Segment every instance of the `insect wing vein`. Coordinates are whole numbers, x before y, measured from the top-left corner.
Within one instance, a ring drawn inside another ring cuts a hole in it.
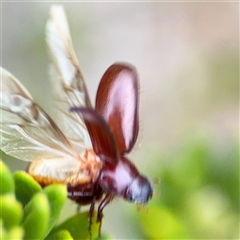
[[[48,115],[37,105],[33,101],[30,95],[14,76],[12,76],[9,72],[2,68],[0,68],[2,76],[0,98],[1,120],[0,124],[1,140],[1,149],[8,154],[20,159],[27,161],[34,161],[47,154],[52,157],[57,156],[65,157],[68,156],[77,156],[77,152],[58,127]]]
[[[84,79],[79,66],[73,47],[66,17],[64,10],[62,6],[55,5],[51,7],[50,16],[46,26],[46,40],[48,45],[52,63],[50,67],[50,73],[53,87],[55,104],[56,106],[56,122],[62,131],[72,144],[80,151],[84,149],[92,148],[89,135],[80,113],[75,112],[69,113],[69,109],[74,106],[92,108],[89,96]]]

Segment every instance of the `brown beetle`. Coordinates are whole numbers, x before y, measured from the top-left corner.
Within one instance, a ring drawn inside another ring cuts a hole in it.
[[[123,63],[116,63],[109,67],[102,77],[97,92],[95,110],[91,104],[85,82],[72,46],[71,39],[64,11],[61,6],[52,6],[51,11],[51,16],[47,24],[46,38],[50,51],[52,62],[51,72],[56,108],[56,117],[54,121],[40,106],[35,103],[31,96],[15,77],[2,68],[1,103],[2,117],[1,121],[2,149],[6,153],[19,159],[31,162],[27,170],[43,187],[52,183],[61,183],[66,184],[68,191],[68,197],[80,204],[91,204],[90,211],[90,219],[92,218],[95,202],[100,201],[98,209],[98,221],[102,219],[103,208],[117,195],[129,201],[142,204],[147,203],[152,196],[153,188],[148,179],[140,174],[135,166],[128,159],[125,155],[131,151],[136,141],[139,129],[138,122],[139,87],[137,73],[133,66]]]

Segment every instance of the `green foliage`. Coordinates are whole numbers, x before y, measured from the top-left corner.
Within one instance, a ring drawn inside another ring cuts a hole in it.
[[[33,197],[26,206],[24,210],[24,215],[22,221],[22,225],[24,229],[24,239],[42,239],[46,236],[48,224],[49,222],[50,213],[50,209],[46,195],[44,193],[40,192],[34,196]]]
[[[1,160],[0,162],[1,178],[0,185],[1,183],[0,193],[1,195],[13,192],[14,190],[14,180],[13,180],[9,170],[8,169],[2,162]]]
[[[70,231],[65,230],[61,230],[51,235],[50,238],[47,239],[62,240],[67,240],[65,239],[69,240],[73,240],[73,238],[69,232]]]
[[[35,182],[31,176],[22,171],[18,171],[13,174],[14,181],[15,185],[15,195],[17,200],[24,206],[28,203],[35,194],[41,191],[41,187],[36,181]]]
[[[90,239],[90,238],[94,239],[98,237],[99,223],[96,223],[96,218],[94,218],[91,230],[91,235],[90,237],[88,226],[89,228],[88,213],[86,212],[77,214],[64,222],[57,226],[56,224],[67,197],[66,186],[58,184],[51,185],[42,189],[38,183],[28,174],[22,171],[16,172],[13,176],[5,165],[0,161],[1,169],[1,193],[0,198],[1,202],[0,211],[0,220],[2,239],[63,239]]]
[[[46,194],[50,209],[49,210],[50,215],[49,218],[47,230],[47,233],[49,233],[54,226],[60,214],[61,210],[62,207],[65,202],[66,198],[66,188],[64,188],[60,185],[51,185],[45,188],[44,188],[42,192]]]
[[[238,148],[235,144],[227,146],[221,153],[215,152],[208,141],[193,141],[184,145],[185,147],[171,154],[171,159],[165,159],[164,163],[158,171],[156,171],[161,180],[160,184],[155,186],[155,191],[160,193],[160,199],[154,197],[148,206],[148,211],[138,213],[141,229],[146,239],[237,239],[239,232],[239,175]]]
[[[89,228],[88,230],[89,225],[88,221],[85,220],[88,219],[88,212],[84,212],[86,213],[80,213],[70,218],[63,223],[56,227],[52,233],[55,234],[55,232],[58,232],[65,229],[69,229],[68,230],[71,235],[73,239],[88,239],[89,237]],[[94,237],[96,237],[98,233],[99,225],[97,224],[93,224],[91,228],[92,237],[96,238]],[[96,215],[93,220],[93,222],[96,222]],[[52,239],[52,237],[50,234],[48,240]],[[75,224],[78,223],[77,225]]]
[[[140,218],[143,223],[143,230],[150,239],[163,239],[167,238],[174,239],[178,237],[181,230],[181,226],[178,220],[174,214],[169,210],[168,209],[161,206],[154,206],[150,208],[149,209],[146,215],[144,212],[140,213]],[[159,230],[159,227],[161,227],[161,230]]]
[[[4,225],[4,227],[8,230],[19,225],[22,217],[22,211],[21,204],[16,201],[13,195],[7,194],[0,196],[1,205],[2,209],[4,209],[5,210],[0,212],[0,216],[3,221]]]

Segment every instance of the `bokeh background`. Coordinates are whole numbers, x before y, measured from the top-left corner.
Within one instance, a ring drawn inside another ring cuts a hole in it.
[[[140,132],[138,141],[130,157],[142,172],[155,182],[155,193],[148,206],[138,211],[136,206],[119,199],[114,200],[105,210],[105,217],[102,230],[117,239],[239,239],[239,158],[238,154],[239,144],[239,108],[238,104],[239,90],[239,7],[238,2],[94,2],[62,3],[67,13],[74,46],[93,101],[100,78],[109,65],[117,61],[125,61],[137,66],[141,84],[140,95]],[[1,27],[1,65],[16,76],[30,92],[36,101],[51,115],[53,111],[52,94],[48,76],[49,59],[44,38],[45,27],[51,2],[2,2],[1,7],[2,20]],[[26,168],[26,163],[9,157],[2,153],[2,157],[13,171]],[[75,214],[76,205],[69,201],[61,219]]]

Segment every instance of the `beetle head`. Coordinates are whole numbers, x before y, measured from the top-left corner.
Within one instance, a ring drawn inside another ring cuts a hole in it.
[[[147,203],[152,196],[153,190],[153,189],[152,185],[148,179],[141,175],[138,175],[132,182],[125,190],[123,197],[127,200],[136,203],[143,203],[141,204]]]

